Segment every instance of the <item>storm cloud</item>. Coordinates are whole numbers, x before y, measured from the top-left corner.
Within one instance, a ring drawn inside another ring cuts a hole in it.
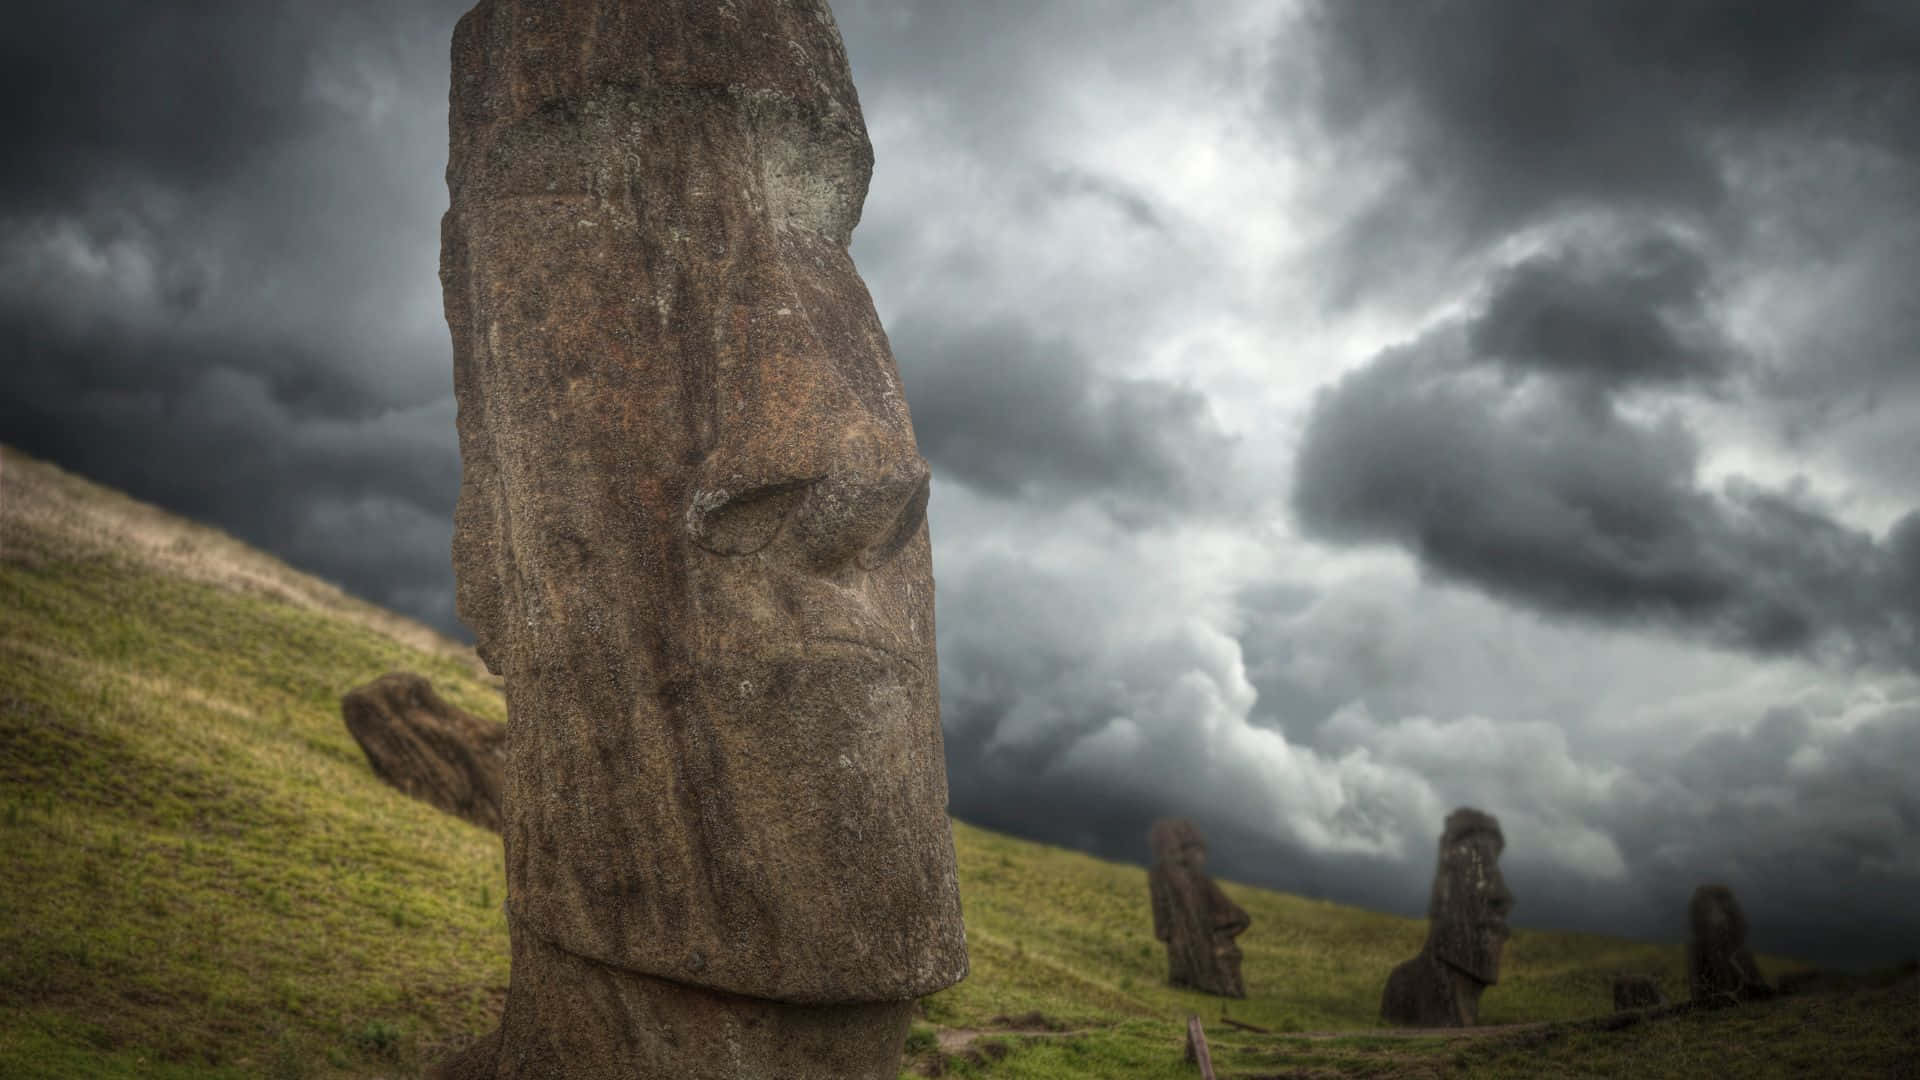
[[[1519,373],[1534,371],[1589,380],[1609,389],[1629,384],[1710,381],[1724,374],[1732,361],[1733,345],[1723,340],[1707,311],[1709,266],[1701,253],[1670,236],[1655,235],[1607,250],[1593,251],[1577,247],[1532,255],[1495,275],[1492,297],[1470,328],[1470,349]]]
[[[1118,518],[1133,520],[1181,511],[1204,512],[1220,497],[1235,447],[1213,422],[1205,396],[1162,379],[1113,377],[1094,368],[1070,339],[1042,340],[1015,324],[936,328],[908,318],[893,333],[922,451],[937,469],[983,492],[1006,497],[1062,502],[1085,498],[1107,507]]]
[[[1397,206],[1378,207],[1373,223],[1434,212],[1469,243],[1589,206],[1712,213],[1739,180],[1728,175],[1729,156],[1767,140],[1859,141],[1910,156],[1920,144],[1920,15],[1909,5],[1861,0],[1833,2],[1706,0],[1677,4],[1648,0],[1535,4],[1520,0],[1424,1],[1399,5],[1320,3],[1312,9],[1318,116],[1331,130],[1348,136],[1363,129],[1387,144],[1406,170]]]
[[[253,4],[199,5],[192,9],[100,3],[31,6],[0,48],[12,144],[0,180],[0,347],[7,356],[0,413],[7,440],[98,479],[212,522],[373,598],[453,628],[446,554],[459,464],[450,428],[449,349],[434,299],[438,212],[445,202],[434,181],[444,159],[445,33],[460,5],[339,4],[324,11]]]
[[[1784,494],[1733,480],[1714,491],[1699,483],[1700,442],[1673,412],[1629,413],[1592,389],[1712,367],[1718,354],[1678,348],[1668,319],[1695,317],[1643,292],[1638,278],[1583,294],[1608,298],[1603,313],[1561,307],[1568,293],[1540,302],[1541,269],[1536,262],[1499,275],[1495,297],[1466,326],[1444,325],[1347,375],[1317,398],[1297,459],[1294,507],[1310,533],[1337,542],[1382,541],[1401,545],[1430,569],[1546,611],[1606,620],[1659,623],[1763,654],[1823,650],[1859,662],[1920,664],[1920,610],[1896,602],[1903,569],[1891,548]]]

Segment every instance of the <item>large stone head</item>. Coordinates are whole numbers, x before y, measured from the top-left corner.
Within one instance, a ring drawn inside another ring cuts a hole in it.
[[[1440,842],[1438,863],[1429,904],[1430,934],[1427,948],[1442,962],[1482,984],[1497,984],[1501,951],[1510,934],[1506,920],[1515,900],[1507,888],[1497,862],[1504,847],[1504,837],[1495,817],[1470,808],[1461,808],[1448,815]]]
[[[1156,860],[1169,865],[1185,866],[1197,872],[1205,870],[1206,846],[1197,828],[1188,819],[1159,819],[1150,827],[1149,844]]]
[[[1731,889],[1724,885],[1708,884],[1696,888],[1689,905],[1689,918],[1693,939],[1698,943],[1727,951],[1737,949],[1745,944],[1749,931],[1747,920]]]
[[[451,207],[444,224],[442,277],[453,340],[463,474],[454,545],[459,609],[490,668],[505,676],[511,721],[505,844],[514,925],[588,959],[687,983],[788,1002],[898,1001],[950,985],[965,973],[938,710],[930,552],[924,516],[929,484],[885,333],[846,249],[865,196],[872,155],[837,31],[824,0],[484,0],[458,24],[453,52]]]

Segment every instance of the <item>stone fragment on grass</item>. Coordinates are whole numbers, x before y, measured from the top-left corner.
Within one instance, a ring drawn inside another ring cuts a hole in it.
[[[364,752],[375,775],[401,791],[481,827],[498,833],[502,826],[501,798],[506,746],[506,727],[480,718],[446,703],[423,676],[405,671],[389,673],[342,696],[341,707],[346,727]]]
[[[1471,1026],[1477,1022],[1478,1000],[1486,987],[1497,983],[1501,953],[1509,934],[1507,917],[1514,900],[1497,865],[1505,840],[1495,817],[1465,806],[1448,815],[1440,841],[1438,863],[1430,895],[1428,938],[1421,952],[1392,971],[1382,995],[1381,1019],[1391,1024],[1426,1027]]]

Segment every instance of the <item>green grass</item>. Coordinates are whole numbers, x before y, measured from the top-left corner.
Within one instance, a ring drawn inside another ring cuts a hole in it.
[[[502,719],[501,697],[466,651],[405,620],[354,602],[230,540],[6,451],[0,478],[0,1077],[381,1077],[407,1075],[492,1026],[508,977],[498,838],[396,793],[374,778],[339,717],[339,694],[390,669],[425,673],[453,704]],[[1779,1002],[1601,1032],[1573,1028],[1474,1038],[1304,1037],[1301,1032],[1372,1030],[1385,973],[1420,947],[1423,923],[1226,882],[1255,921],[1241,941],[1249,999],[1231,1002],[1166,987],[1164,951],[1151,937],[1144,871],[955,824],[972,964],[970,979],[923,1002],[907,1047],[910,1070],[992,1078],[1193,1077],[1182,1061],[1185,1016],[1202,1016],[1222,1075],[1722,1075],[1732,1061],[1741,1075],[1883,1075],[1918,1051],[1914,986]],[[1575,1020],[1608,1010],[1607,978],[1617,969],[1658,973],[1671,995],[1683,985],[1679,947],[1521,930],[1507,948],[1504,979],[1482,999],[1486,1024]],[[1218,1022],[1222,1012],[1274,1034],[1241,1032]],[[1770,973],[1793,966],[1765,956]]]

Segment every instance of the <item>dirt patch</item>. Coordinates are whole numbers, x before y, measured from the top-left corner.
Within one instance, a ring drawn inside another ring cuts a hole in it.
[[[1466,1027],[1390,1027],[1334,1031],[1278,1032],[1274,1037],[1319,1040],[1351,1038],[1482,1038],[1536,1030],[1549,1026],[1546,1022]]]
[[[1095,1030],[1090,1028],[1069,1028],[1063,1023],[1035,1012],[1016,1017],[995,1016],[987,1027],[937,1027],[935,1051],[917,1064],[916,1070],[920,1075],[933,1077],[944,1076],[954,1064],[961,1062],[983,1065],[1005,1057],[1025,1041],[1065,1038],[1087,1034]]]
[[[984,1028],[942,1028],[937,1030],[938,1049],[944,1054],[956,1056],[990,1043],[1001,1046],[997,1051],[990,1051],[989,1056],[996,1058],[1005,1056],[1007,1049],[1004,1045],[993,1041],[1013,1037],[1024,1040],[1031,1039],[1063,1038],[1087,1034],[1094,1029],[1035,1030],[998,1027]]]
[[[1067,1023],[1050,1017],[1036,1010],[1025,1013],[1018,1016],[999,1015],[992,1018],[988,1023],[994,1028],[1010,1031],[1029,1032],[1062,1032],[1067,1030]]]

